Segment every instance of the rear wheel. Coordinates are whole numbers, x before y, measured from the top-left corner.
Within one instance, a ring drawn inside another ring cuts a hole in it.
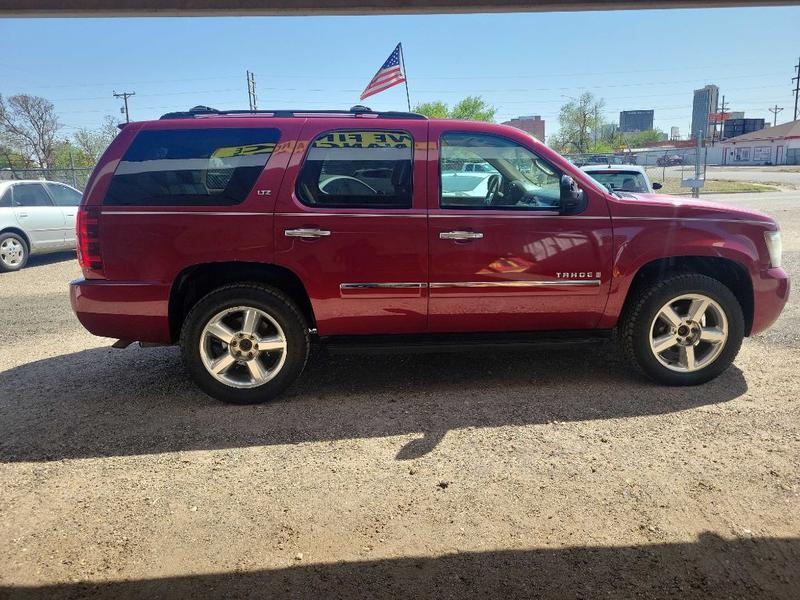
[[[239,404],[250,404],[264,402],[274,398],[293,382],[305,366],[310,345],[306,321],[294,303],[278,290],[255,284],[234,284],[211,292],[197,303],[185,320],[181,335],[181,343],[184,360],[188,370],[200,388],[210,395],[222,401]]]
[[[29,254],[29,250],[26,241],[18,234],[11,232],[0,234],[0,272],[5,272],[16,271],[24,267],[27,262]]]
[[[731,364],[740,349],[744,333],[744,320],[741,307],[730,289],[712,277],[696,274],[684,274],[670,277],[643,291],[634,299],[621,324],[622,342],[628,356],[649,376],[655,380],[670,385],[691,385],[703,383],[717,376]]]

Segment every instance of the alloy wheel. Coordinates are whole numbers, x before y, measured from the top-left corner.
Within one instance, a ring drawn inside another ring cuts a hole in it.
[[[672,299],[662,306],[651,323],[649,339],[651,351],[662,365],[674,371],[684,373],[694,372],[709,366],[722,352],[728,338],[728,322],[724,311],[716,301],[702,294],[685,294]]]
[[[281,371],[286,359],[287,346],[286,337],[282,328],[274,318],[262,310],[247,306],[238,306],[220,311],[208,321],[200,336],[200,357],[205,368],[215,379],[229,386],[237,388],[253,388],[264,384],[273,379]]]

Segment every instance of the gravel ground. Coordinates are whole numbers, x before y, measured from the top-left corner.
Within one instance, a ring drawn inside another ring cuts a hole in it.
[[[65,284],[80,273],[71,255],[35,259],[26,270],[0,278],[0,598],[369,597],[462,598],[468,597],[627,598],[800,598],[800,424],[800,304],[796,292],[773,330],[746,341],[735,365],[714,382],[692,389],[659,388],[629,370],[609,345],[471,355],[329,356],[316,352],[302,381],[276,403],[252,407],[225,406],[204,396],[185,378],[176,348],[114,350],[82,329],[71,313]],[[774,193],[731,198],[777,216],[784,231],[785,265],[797,281],[800,274],[800,194]]]

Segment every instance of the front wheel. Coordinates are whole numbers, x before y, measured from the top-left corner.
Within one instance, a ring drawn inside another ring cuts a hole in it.
[[[668,385],[693,385],[707,382],[722,373],[732,362],[738,353],[744,334],[744,320],[741,306],[729,288],[711,277],[697,274],[684,274],[670,277],[641,292],[633,302],[623,319],[621,330],[622,343],[627,354],[652,379]]]
[[[277,396],[297,378],[305,366],[310,346],[307,323],[295,304],[278,290],[260,285],[243,283],[230,285],[213,291],[199,301],[186,318],[181,333],[181,344],[185,365],[199,387],[216,399],[234,404],[252,404],[264,402]]]

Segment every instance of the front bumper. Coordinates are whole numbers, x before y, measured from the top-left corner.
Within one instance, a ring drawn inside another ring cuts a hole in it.
[[[790,289],[790,281],[788,276],[782,268],[772,268],[761,271],[753,280],[753,295],[754,301],[753,322],[750,335],[754,335],[766,330],[776,321],[788,300]]]
[[[79,279],[70,283],[70,296],[72,308],[82,325],[94,335],[126,340],[168,344],[172,342],[169,324],[169,302],[170,286],[155,283],[125,282]]]

